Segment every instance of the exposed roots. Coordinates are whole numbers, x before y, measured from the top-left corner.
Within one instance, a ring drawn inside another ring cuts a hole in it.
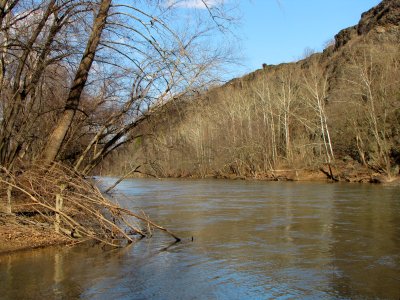
[[[20,220],[21,225],[28,223],[45,228],[70,238],[91,239],[113,246],[122,246],[135,240],[135,236],[139,238],[149,236],[151,229],[161,230],[172,236],[176,241],[180,240],[177,236],[148,219],[145,214],[137,214],[129,210],[122,208],[103,195],[96,186],[79,174],[69,168],[59,164],[54,164],[50,167],[43,165],[36,164],[31,166],[26,170],[12,173],[2,167],[0,175],[0,213],[0,221],[6,222],[3,216],[12,214],[19,217],[14,220]]]

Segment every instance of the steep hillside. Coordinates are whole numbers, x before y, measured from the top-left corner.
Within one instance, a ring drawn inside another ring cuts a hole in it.
[[[320,177],[350,181],[375,181],[392,180],[399,175],[400,154],[400,0],[386,0],[362,15],[359,23],[338,33],[335,37],[335,42],[321,53],[316,53],[296,63],[276,65],[265,65],[261,69],[200,94],[169,102],[135,133],[141,137],[103,164],[103,170],[115,173],[132,165],[141,165],[142,172],[162,177],[173,176],[222,177],[301,180]]]

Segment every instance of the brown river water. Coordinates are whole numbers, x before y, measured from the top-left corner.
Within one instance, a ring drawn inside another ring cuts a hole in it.
[[[65,248],[49,248],[0,256],[0,299],[400,299],[400,187],[348,184],[206,180],[176,180],[132,179],[119,184],[117,197],[122,205],[132,209],[145,211],[153,220],[167,227],[183,238],[183,242],[174,245],[172,238],[161,233],[123,249],[103,250],[98,247],[81,246]],[[112,179],[102,178],[104,186],[111,185]]]

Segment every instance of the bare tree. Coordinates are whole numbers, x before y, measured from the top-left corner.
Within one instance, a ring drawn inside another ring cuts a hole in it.
[[[75,114],[78,109],[81,95],[86,83],[95,55],[98,45],[99,45],[102,32],[106,24],[106,20],[109,12],[112,0],[102,0],[100,3],[98,12],[94,22],[92,31],[87,43],[86,49],[84,53],[80,64],[78,68],[67,99],[65,103],[64,111],[49,138],[43,153],[43,160],[48,163],[54,161],[64,139],[68,129],[69,129],[73,120]]]
[[[206,36],[213,32],[219,32],[231,21],[224,13],[223,6],[207,5],[200,11],[192,10],[199,18],[186,19],[190,25],[175,17],[181,8],[180,2],[139,1],[134,4],[116,0],[112,1],[79,0],[61,1],[50,0],[32,1],[0,1],[1,14],[0,47],[1,118],[0,139],[0,163],[10,167],[16,158],[35,159],[39,156],[47,162],[53,161],[57,157],[75,163],[75,169],[87,172],[112,151],[133,138],[130,132],[158,106],[184,94],[203,87],[215,80],[217,67],[229,59],[228,53],[206,43]]]
[[[318,120],[320,133],[325,150],[326,160],[329,164],[334,161],[334,155],[330,133],[327,120],[326,105],[328,98],[328,75],[324,72],[323,67],[316,59],[310,58],[310,61],[307,67],[303,71],[303,83],[304,89],[303,96],[305,104],[310,107],[315,114]]]
[[[360,155],[367,164],[374,169],[385,173],[389,178],[393,176],[391,157],[392,148],[395,146],[391,140],[391,136],[395,134],[390,124],[393,120],[393,114],[398,108],[395,100],[396,87],[398,84],[398,75],[399,71],[398,58],[398,47],[384,46],[374,46],[367,44],[368,45],[353,49],[351,63],[348,65],[343,78],[344,82],[352,87],[353,93],[353,98],[351,103],[360,114],[354,114],[348,117],[353,120],[355,137]],[[364,157],[367,155],[371,158],[369,160]]]
[[[35,1],[31,3],[26,1],[13,1],[3,12],[4,16],[1,26],[1,95],[2,113],[0,135],[0,160],[3,165],[10,165],[21,151],[26,147],[26,141],[30,140],[29,133],[40,115],[39,110],[44,109],[42,95],[45,74],[49,74],[49,68],[58,64],[72,53],[71,43],[62,44],[57,40],[62,35],[68,37],[66,27],[70,26],[71,19],[76,15],[87,11],[85,3],[61,2],[51,1]]]

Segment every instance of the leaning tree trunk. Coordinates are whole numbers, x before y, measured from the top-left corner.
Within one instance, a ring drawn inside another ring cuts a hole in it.
[[[43,152],[43,160],[47,163],[54,161],[61,147],[66,134],[72,123],[74,117],[79,105],[81,94],[86,83],[90,69],[95,57],[96,51],[100,41],[101,34],[105,26],[112,0],[101,0],[100,7],[98,13],[94,22],[92,30],[84,53],[76,74],[66,102],[64,110],[61,116],[49,138]]]

